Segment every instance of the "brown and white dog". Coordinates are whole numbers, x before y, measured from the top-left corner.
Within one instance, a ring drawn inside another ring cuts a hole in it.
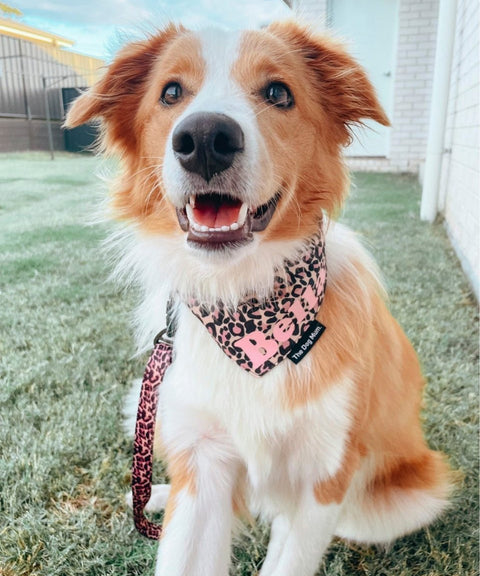
[[[166,301],[175,294],[177,323],[173,362],[160,389],[157,440],[167,461],[171,485],[154,487],[150,510],[167,505],[155,576],[227,576],[229,568],[232,524],[244,501],[254,513],[272,522],[271,537],[261,576],[313,576],[333,535],[363,543],[385,543],[432,522],[447,504],[451,476],[442,456],[426,447],[419,418],[423,380],[415,352],[386,306],[376,267],[351,231],[331,220],[345,200],[350,181],[340,152],[350,139],[350,127],[368,118],[389,125],[363,69],[333,39],[317,36],[291,21],[260,30],[234,33],[212,30],[193,32],[172,25],[147,40],[123,48],[100,81],[75,102],[66,118],[70,128],[97,117],[102,119],[104,149],[121,157],[123,171],[113,187],[112,204],[115,216],[127,224],[126,245],[119,268],[141,284],[143,298],[137,312],[138,338],[142,349],[163,326]],[[274,278],[285,262],[294,258],[320,227],[325,237],[328,286],[317,319],[328,328],[299,365],[287,359],[259,379],[226,356],[187,306],[189,297],[214,307],[219,301],[233,308],[246,298],[269,298],[274,288]]]

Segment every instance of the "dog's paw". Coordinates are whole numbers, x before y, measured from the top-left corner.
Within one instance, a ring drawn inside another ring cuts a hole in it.
[[[145,512],[157,512],[161,511],[165,508],[166,504],[170,491],[170,484],[159,484],[152,486],[151,496],[145,508]],[[128,507],[133,508],[133,496],[131,491],[125,495],[125,500]]]

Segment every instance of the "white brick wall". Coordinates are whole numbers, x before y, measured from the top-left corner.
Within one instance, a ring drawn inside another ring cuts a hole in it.
[[[446,227],[454,247],[471,282],[477,297],[480,298],[480,264],[479,260],[480,242],[480,107],[479,103],[480,83],[479,79],[480,69],[479,59],[480,51],[479,31],[480,13],[478,0],[458,0],[456,30],[449,101],[445,147],[450,150],[443,157],[441,188],[441,207],[444,212]]]
[[[427,142],[429,113],[433,75],[439,0],[400,0],[399,5],[397,52],[397,59],[395,75],[395,83],[390,152],[389,159],[392,170],[418,172],[420,163],[424,160]]]
[[[391,164],[388,158],[376,157],[357,157],[347,156],[346,159],[347,165],[351,171],[368,172],[380,172],[384,173],[391,172],[401,172],[401,169],[391,165]]]

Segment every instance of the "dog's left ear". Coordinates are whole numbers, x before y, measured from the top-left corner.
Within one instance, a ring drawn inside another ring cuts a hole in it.
[[[369,80],[365,71],[359,63],[349,55],[341,43],[327,36],[317,36],[308,29],[293,22],[281,22],[270,25],[269,31],[287,41],[305,60],[313,82],[316,87],[322,104],[328,115],[336,120],[338,125],[342,127],[347,140],[343,143],[348,143],[350,139],[350,126],[361,124],[363,119],[371,119],[385,126],[391,125],[388,118],[377,98],[374,88]]]
[[[151,68],[163,49],[170,40],[183,31],[180,27],[170,25],[146,40],[129,44],[121,50],[100,80],[92,87],[76,99],[68,111],[64,126],[68,128],[73,128],[93,119],[101,119],[105,129],[105,138],[118,144],[124,140],[131,143],[134,137],[132,126]]]
[[[107,121],[114,116],[120,106],[124,108],[128,101],[136,96],[139,88],[146,78],[157,52],[152,40],[132,43],[122,49],[100,80],[92,87],[75,99],[67,113],[64,127],[73,128],[95,119],[100,119]]]

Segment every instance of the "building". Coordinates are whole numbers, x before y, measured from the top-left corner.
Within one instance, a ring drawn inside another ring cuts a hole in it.
[[[64,150],[64,140],[60,125],[64,116],[62,88],[84,88],[92,85],[99,76],[103,61],[70,51],[75,42],[9,19],[0,18],[0,152],[9,151],[47,149],[53,144],[54,149]],[[51,119],[51,143],[49,137],[47,116]]]
[[[438,148],[438,177],[434,176],[434,197],[428,215],[424,216],[425,190],[422,202],[422,218],[432,221],[439,213],[444,217],[446,229],[478,299],[480,271],[480,158],[479,57],[480,2],[475,0],[289,0],[288,4],[307,22],[319,29],[329,29],[347,41],[353,53],[366,68],[392,124],[390,129],[370,123],[371,130],[360,130],[355,142],[346,151],[352,169],[418,173],[422,182],[427,149]],[[437,41],[441,51],[449,41],[452,46],[453,65],[447,70],[440,70],[443,58],[436,62]],[[438,109],[438,97],[432,98],[435,78],[445,74],[443,101],[449,105],[442,110]],[[428,130],[433,113],[440,124],[446,123],[446,131]],[[443,27],[439,33],[439,17],[443,14]],[[447,36],[438,38],[438,33]]]
[[[454,48],[448,94],[448,107],[446,121],[446,128],[443,145],[443,158],[437,198],[437,209],[444,217],[447,231],[464,269],[472,284],[478,301],[480,297],[480,231],[480,114],[479,99],[480,87],[479,78],[480,68],[479,64],[480,50],[479,36],[480,16],[480,3],[476,0],[458,0],[456,19],[454,26]]]

